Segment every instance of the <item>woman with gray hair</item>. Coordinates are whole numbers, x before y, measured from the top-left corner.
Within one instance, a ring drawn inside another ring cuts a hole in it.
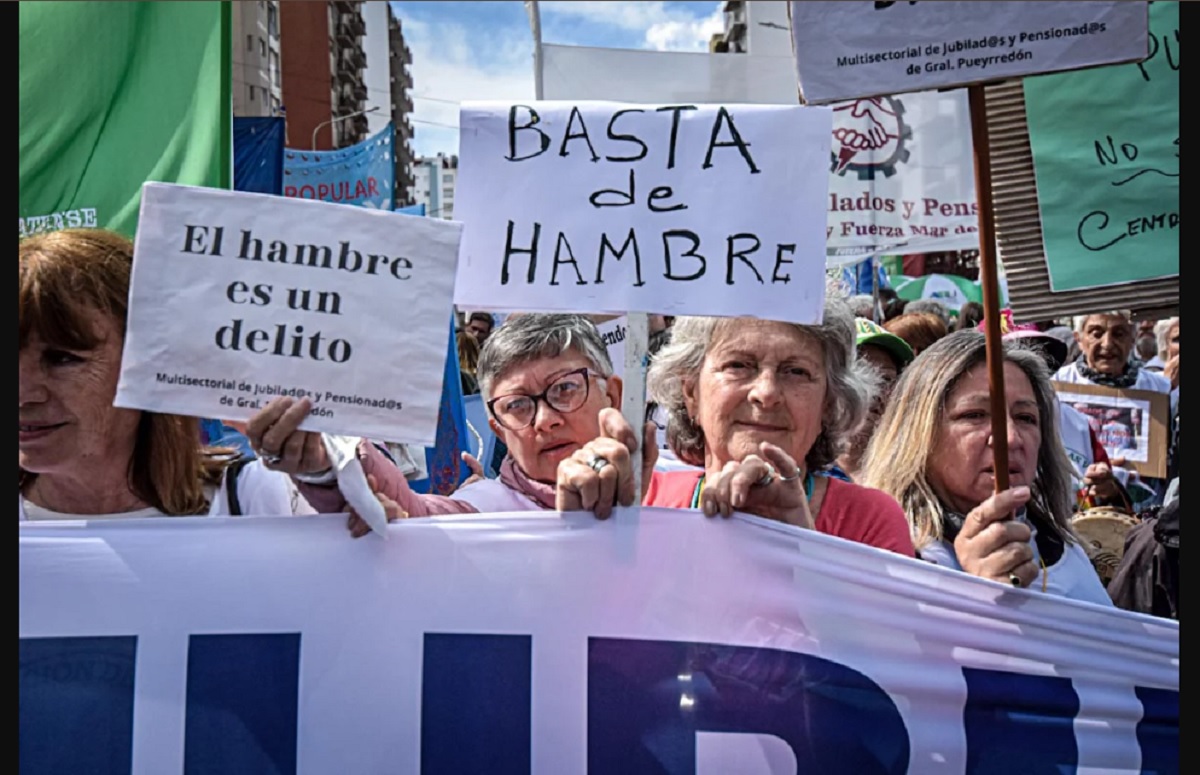
[[[945,337],[921,354],[902,375],[867,451],[863,469],[863,484],[882,490],[898,500],[907,515],[915,545],[921,558],[984,578],[1104,605],[1112,605],[1103,585],[1069,522],[1073,511],[1072,468],[1058,435],[1055,397],[1044,360],[1035,353],[1004,342],[1004,388],[1007,407],[1009,488],[996,494],[990,395],[983,334],[976,331],[959,331]]]
[[[513,314],[483,344],[476,374],[489,414],[489,425],[509,449],[498,479],[482,479],[461,487],[452,497],[413,493],[402,473],[374,445],[364,440],[358,446],[359,459],[390,519],[445,514],[553,509],[555,505],[555,475],[560,462],[603,433],[615,444],[636,447],[637,441],[622,434],[622,429],[602,427],[601,411],[620,404],[622,383],[614,374],[606,348],[593,323],[579,314]],[[313,506],[323,514],[347,511],[319,434],[296,430],[311,408],[309,401],[282,398],[272,401],[249,422],[247,434],[254,448],[260,451],[268,467],[292,474]],[[359,517],[351,515],[350,530],[357,537],[369,530]],[[614,408],[607,416],[621,417]]]
[[[744,512],[914,556],[902,511],[892,497],[825,474],[867,411],[873,387],[872,374],[855,357],[854,319],[843,299],[829,296],[821,325],[804,325],[747,318],[677,317],[670,343],[653,359],[647,379],[651,396],[668,414],[667,441],[680,460],[698,468],[687,471],[654,472],[656,450],[647,447],[643,467],[644,505],[701,509],[708,516]],[[558,508],[596,510],[601,517],[611,505],[611,495],[632,479],[627,455],[609,459],[605,439],[596,439],[559,465],[558,476]],[[633,431],[621,420],[612,421],[630,438]],[[604,475],[613,481],[605,491],[599,486]]]

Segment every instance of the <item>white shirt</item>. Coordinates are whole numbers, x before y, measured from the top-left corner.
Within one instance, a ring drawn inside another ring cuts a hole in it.
[[[289,476],[266,468],[256,459],[245,465],[239,473],[237,484],[242,515],[276,516],[312,514],[318,513],[302,496]],[[29,502],[19,493],[18,515],[20,521],[128,519],[167,516],[162,512],[152,507],[114,514],[70,514],[53,511]],[[231,516],[224,476],[219,487],[210,487],[208,493],[211,503],[207,516]]]
[[[1029,589],[1041,590],[1045,575],[1046,593],[1107,606],[1114,606],[1107,591],[1086,552],[1078,542],[1065,544],[1062,556],[1056,564],[1040,571]],[[923,559],[945,567],[962,570],[951,542],[943,540],[926,545],[918,550],[918,555]],[[1036,528],[1027,521],[1023,511],[1016,517],[1031,528],[1030,545],[1034,555],[1034,562],[1041,566],[1040,556],[1036,543]]]

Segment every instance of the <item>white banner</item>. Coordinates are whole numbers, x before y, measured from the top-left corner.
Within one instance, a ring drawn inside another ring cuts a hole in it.
[[[601,102],[537,102],[529,104],[467,103],[462,108],[457,215],[465,224],[454,302],[463,307],[605,313],[634,312],[758,317],[803,323],[820,321],[824,294],[824,210],[829,184],[823,168],[830,152],[831,110],[795,106],[723,105],[637,105]]]
[[[605,523],[585,514],[508,514],[405,521],[388,526],[390,540],[348,538],[344,516],[301,518],[183,518],[92,523],[24,523],[19,527],[20,772],[231,773],[708,773],[894,773],[1179,772],[1179,623],[1015,589],[833,537],[753,518],[707,520],[694,511],[620,510]]]
[[[860,261],[868,255],[978,249],[976,202],[969,112],[965,89],[850,101],[834,105],[832,148],[826,167],[830,170],[826,248],[829,267]],[[793,58],[665,52],[544,45],[544,92],[548,99],[615,100],[639,103],[731,103],[794,104],[797,100]]]
[[[803,0],[791,2],[791,26],[802,100],[812,104],[949,87],[1142,59],[1149,54],[1147,2],[1082,0],[1026,2],[945,0],[941,2],[871,2],[867,0]]]
[[[309,397],[315,406],[300,428],[430,446],[434,443],[445,356],[445,319],[449,315],[461,224],[357,207],[266,195],[154,183],[144,185],[136,240],[127,331],[115,406],[243,421],[276,396]]]

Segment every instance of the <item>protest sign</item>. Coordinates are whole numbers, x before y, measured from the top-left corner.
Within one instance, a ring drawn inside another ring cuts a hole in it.
[[[1179,55],[1179,11],[1177,2],[1153,2],[1150,7],[1150,56],[1144,62],[1026,79],[1024,85],[1026,112],[1035,170],[1047,268],[1052,289],[1057,292],[1119,284],[1178,275],[1180,254],[1179,225]]]
[[[1037,589],[1018,589],[826,535],[756,518],[706,520],[697,512],[643,508],[600,522],[589,514],[524,513],[404,520],[387,526],[392,540],[350,540],[343,517],[183,518],[19,526],[19,750],[21,772],[422,773],[709,773],[859,775],[871,773],[1179,772],[1179,623],[1066,599]]]
[[[965,90],[933,91],[834,104],[827,221],[827,264],[832,267],[857,262],[871,255],[900,249],[906,253],[979,248],[969,118]],[[545,44],[543,50],[544,96],[548,99],[614,100],[641,103],[721,103],[796,104],[797,98],[793,58],[613,49]],[[639,76],[645,72],[655,73],[653,79]]]
[[[300,428],[426,445],[434,442],[446,347],[446,326],[461,224],[284,197],[159,184],[146,184],[135,248],[128,323],[116,406],[243,421],[276,396],[309,397],[315,406]]]
[[[628,331],[627,322],[627,316],[618,316],[611,319],[597,324],[597,329],[607,349],[615,374],[623,377],[625,361],[625,343]]]
[[[1060,402],[1073,407],[1084,415],[1110,458],[1124,458],[1134,470],[1145,477],[1162,478],[1166,476],[1170,403],[1168,394],[1142,390],[1125,389],[1084,383],[1072,383],[1053,381]]]
[[[1139,60],[1147,56],[1147,2],[1076,0],[1034,3],[1006,1],[887,2],[794,0],[790,4],[791,26],[802,101],[813,104],[958,86],[1020,76]]]
[[[356,145],[332,151],[312,151],[284,149],[284,181],[283,192],[285,196],[319,200],[389,210],[394,209],[394,128],[390,121],[384,129]]]
[[[593,102],[537,102],[529,104],[467,103],[461,111],[461,167],[455,214],[466,223],[454,301],[461,307],[609,313],[640,312],[758,317],[804,323],[819,322],[823,309],[825,217],[831,125],[830,109],[744,105],[641,105]]]

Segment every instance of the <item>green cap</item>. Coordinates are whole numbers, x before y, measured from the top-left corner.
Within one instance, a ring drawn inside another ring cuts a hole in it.
[[[856,346],[861,347],[868,344],[878,346],[884,349],[896,359],[898,369],[902,369],[914,359],[914,354],[910,346],[901,338],[887,331],[872,321],[861,317],[855,317],[856,331]]]

